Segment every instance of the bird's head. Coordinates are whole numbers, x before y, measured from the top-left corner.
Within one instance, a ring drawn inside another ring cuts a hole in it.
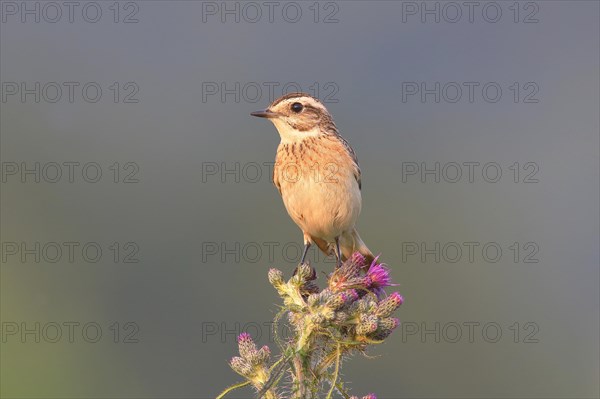
[[[332,118],[325,106],[317,99],[305,93],[289,93],[275,100],[269,107],[264,110],[254,112],[250,114],[257,117],[268,118],[273,122],[279,133],[283,142],[295,142],[300,141],[307,137],[338,133]]]

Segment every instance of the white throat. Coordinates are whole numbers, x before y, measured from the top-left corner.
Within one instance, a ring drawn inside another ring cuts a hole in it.
[[[284,121],[279,119],[272,119],[272,121],[279,133],[281,139],[281,143],[297,143],[309,137],[315,137],[321,135],[321,133],[318,126],[316,126],[312,129],[305,131],[300,131],[292,127]]]

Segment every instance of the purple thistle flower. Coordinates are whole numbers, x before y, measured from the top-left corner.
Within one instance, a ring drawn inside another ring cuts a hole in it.
[[[378,256],[373,262],[369,268],[367,272],[365,279],[367,288],[371,289],[380,299],[385,293],[384,288],[388,286],[393,286],[397,285],[391,282],[391,278],[389,270],[382,264],[377,263]]]

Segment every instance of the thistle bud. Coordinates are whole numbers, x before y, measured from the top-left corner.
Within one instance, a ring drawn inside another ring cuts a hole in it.
[[[357,301],[360,297],[360,296],[357,291],[358,290],[352,289],[349,290],[345,292],[348,296],[348,302],[351,303]]]
[[[325,314],[321,312],[319,313],[315,313],[311,314],[308,316],[310,321],[313,325],[319,325],[325,322],[327,318],[326,319],[326,314]]]
[[[230,366],[234,371],[243,376],[248,376],[252,373],[252,368],[250,364],[244,359],[240,357],[233,357],[230,361]]]
[[[350,308],[350,312],[353,314],[360,313],[366,313],[368,308],[368,304],[365,300],[361,299],[362,300],[355,301]]]
[[[334,294],[329,288],[325,288],[319,292],[319,300],[324,303],[326,303],[329,298]]]
[[[400,323],[399,319],[395,318],[388,317],[386,318],[380,319],[378,323],[379,329],[384,330],[393,330],[398,327]]]
[[[351,260],[347,260],[329,276],[329,288],[336,293],[362,284],[362,278],[360,275],[361,268]]]
[[[359,335],[366,335],[373,332],[377,330],[378,325],[378,321],[376,316],[372,315],[363,315],[360,322],[356,328],[356,333]]]
[[[378,341],[382,341],[388,337],[392,332],[394,330],[382,330],[378,329],[378,330],[371,334],[370,337],[371,338],[374,340]]]
[[[338,292],[340,293],[333,294],[327,301],[326,305],[330,308],[334,310],[336,310],[342,307],[346,302],[348,298],[348,295],[344,292]]]
[[[381,301],[378,306],[376,311],[376,315],[380,317],[388,317],[402,304],[404,300],[402,296],[399,293],[395,292],[389,296]]]
[[[328,298],[327,306],[335,310],[342,308],[343,306],[351,304],[359,298],[357,291],[352,289],[337,293]]]
[[[353,302],[351,309],[351,313],[374,313],[374,311],[377,307],[377,303],[372,299],[375,297],[370,295],[372,294],[367,294],[359,300]]]
[[[268,273],[268,279],[271,284],[276,288],[277,288],[284,284],[283,275],[282,271],[279,270],[274,268],[271,268]]]
[[[348,320],[349,316],[347,312],[341,311],[337,311],[335,314],[334,320],[336,324],[342,324]]]
[[[366,262],[365,257],[361,254],[358,252],[354,252],[351,257],[350,260],[351,262],[360,267],[364,266]]]
[[[328,307],[323,307],[321,310],[321,314],[322,314],[325,320],[329,321],[334,319],[336,315],[334,310]]]
[[[308,305],[308,306],[313,307],[319,304],[320,300],[321,300],[321,296],[318,294],[312,293],[314,294],[310,294],[306,300]]]
[[[256,359],[259,364],[267,363],[270,357],[271,352],[270,351],[269,346],[265,345],[259,350],[258,350]]]
[[[303,328],[306,321],[304,318],[304,314],[292,312],[288,312],[288,320],[291,325],[291,326],[295,332],[302,331]]]
[[[251,337],[249,333],[241,333],[238,337],[239,352],[242,357],[249,360],[255,358],[257,354],[257,350],[256,346]]]
[[[316,277],[316,272],[310,265],[306,264],[300,264],[296,269],[296,275],[302,282],[314,280]]]

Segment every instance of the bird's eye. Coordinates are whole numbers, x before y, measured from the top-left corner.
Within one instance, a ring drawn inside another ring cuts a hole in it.
[[[301,103],[297,102],[291,105],[291,110],[296,113],[300,113],[303,109],[303,105]]]

